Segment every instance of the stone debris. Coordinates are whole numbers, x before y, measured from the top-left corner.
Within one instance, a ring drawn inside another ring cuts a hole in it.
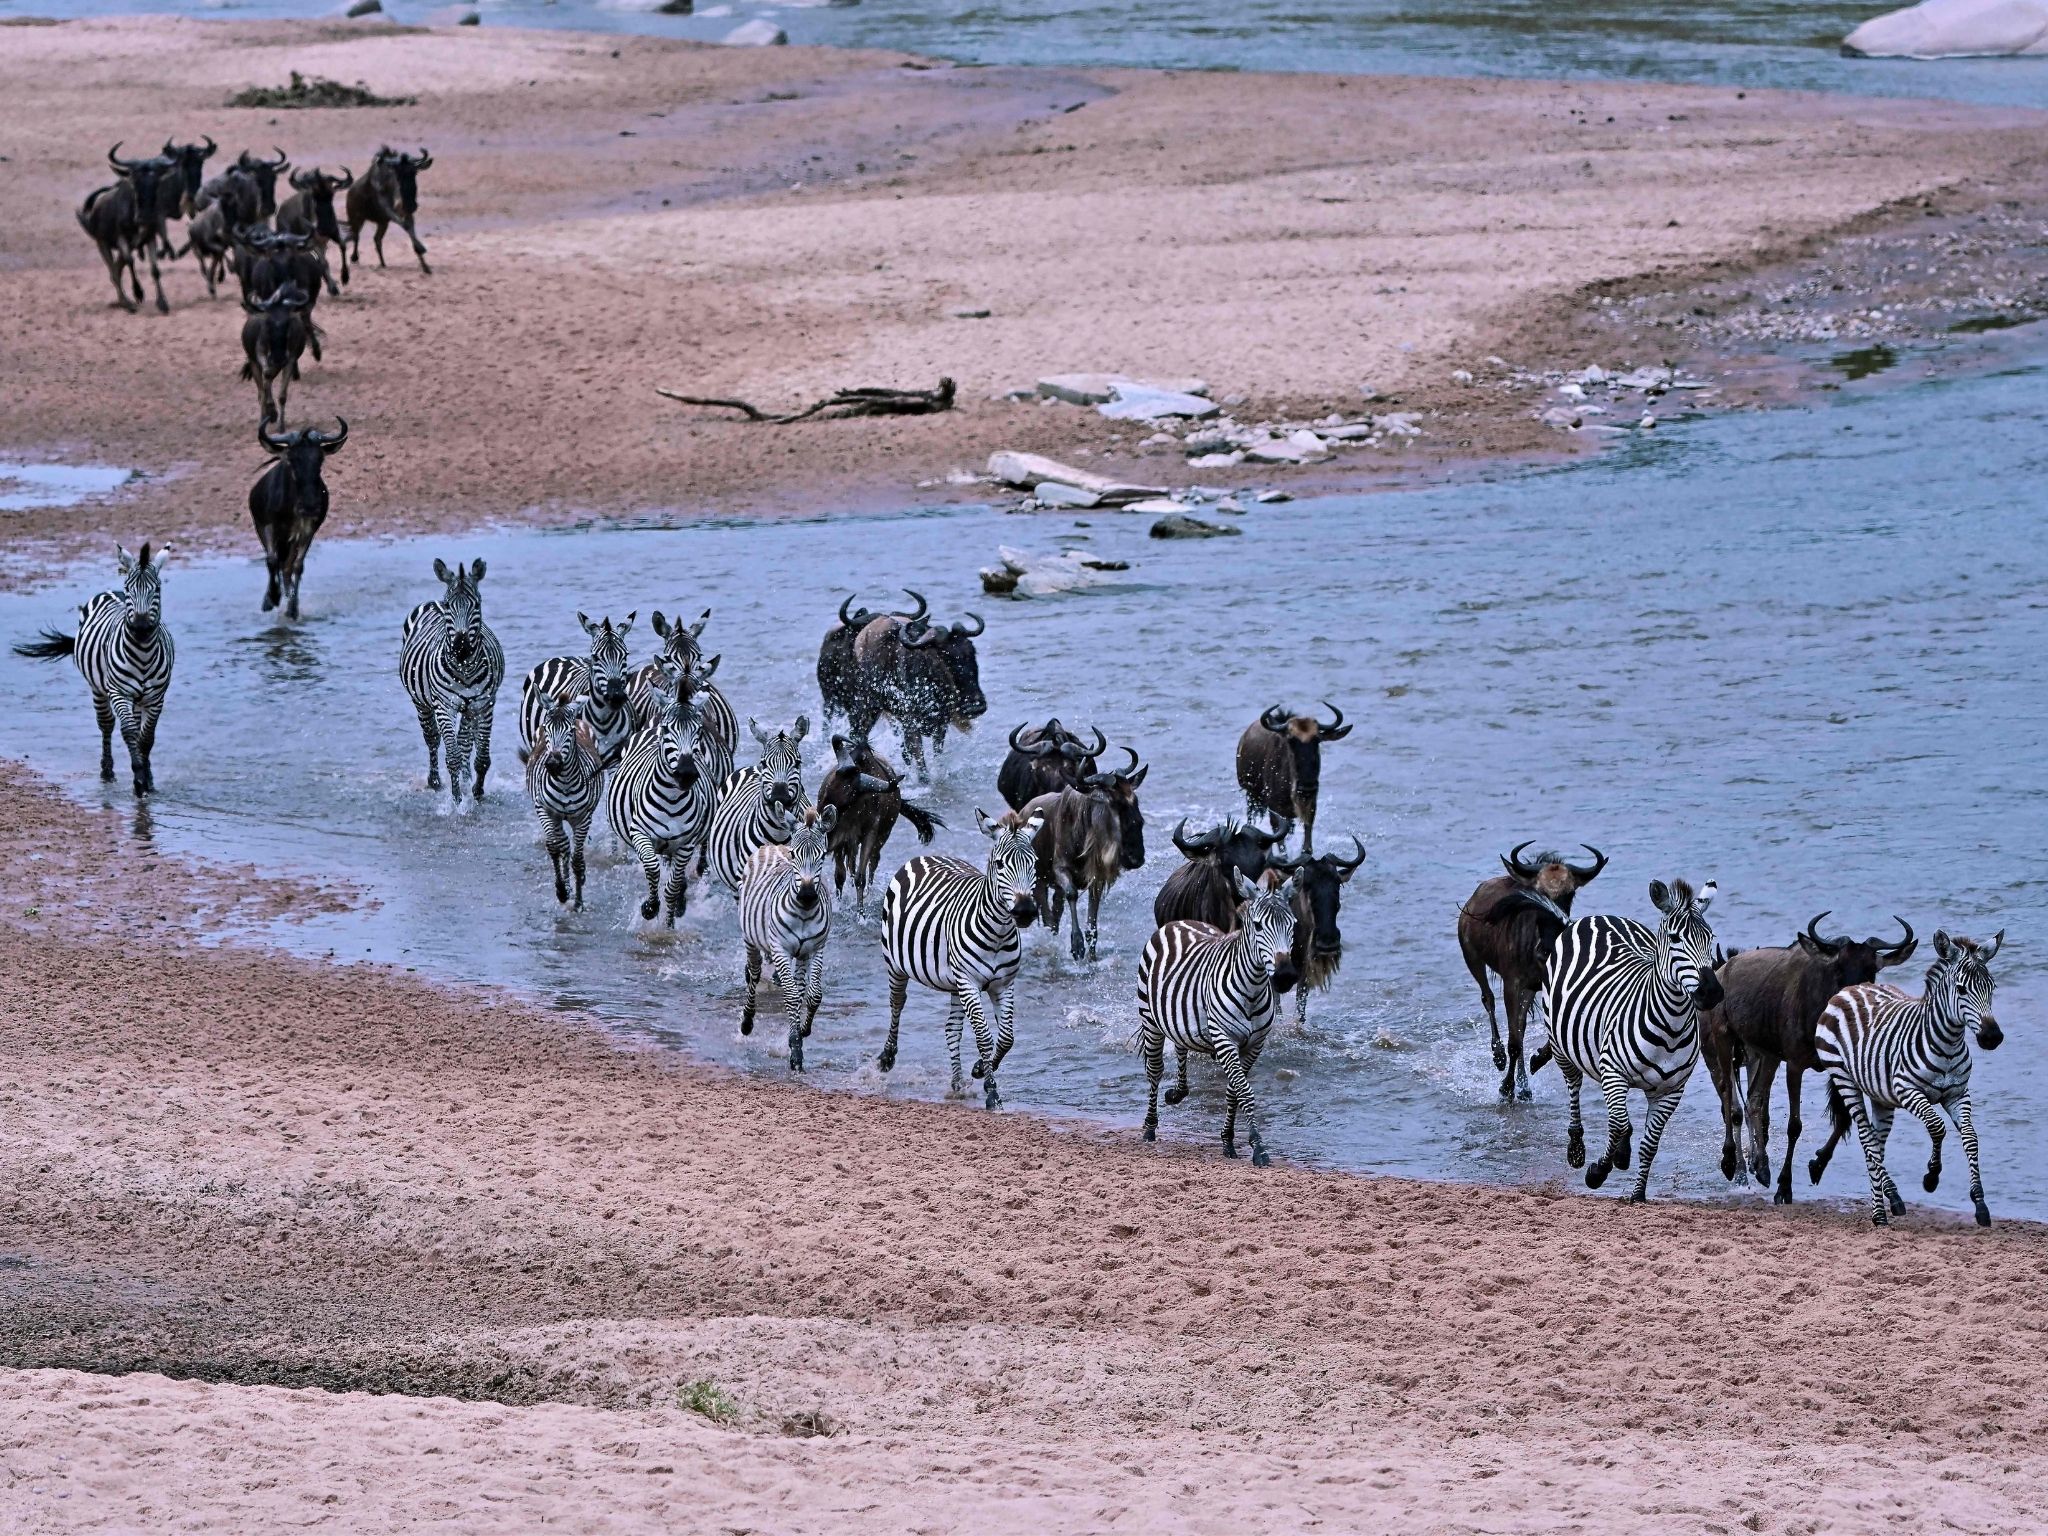
[[[1096,499],[1086,504],[1122,506],[1131,502],[1170,494],[1166,487],[1124,484],[1038,455],[1001,450],[990,457],[987,468],[988,477],[1002,484],[1030,490],[1041,496],[1048,485],[1091,494]]]
[[[1155,522],[1150,530],[1150,537],[1157,539],[1199,539],[1240,535],[1242,530],[1231,526],[1213,523],[1183,514],[1163,516]]]
[[[1203,398],[1208,392],[1207,382],[1197,378],[1158,380],[1141,380],[1110,373],[1076,373],[1043,377],[1036,382],[1036,392],[1044,397],[1072,404],[1098,406],[1113,403],[1121,390],[1148,390]]]
[[[1593,433],[1598,436],[1618,435],[1632,429],[1594,421],[1590,418],[1621,412],[1637,420],[1637,430],[1654,427],[1657,419],[1646,406],[1675,392],[1696,396],[1701,402],[1717,392],[1714,385],[1669,366],[1637,366],[1622,372],[1595,364],[1568,371],[1535,372],[1511,370],[1504,384],[1511,391],[1543,390],[1554,397],[1551,403],[1539,405],[1532,414],[1540,421],[1558,430]]]
[[[726,46],[774,46],[785,45],[788,40],[786,32],[776,24],[764,18],[759,18],[740,24],[720,40]]]
[[[1201,418],[1215,415],[1221,409],[1216,403],[1194,393],[1118,381],[1113,384],[1114,399],[1096,407],[1098,413],[1107,419],[1154,421],[1170,418]]]
[[[1172,514],[1185,513],[1191,510],[1191,503],[1167,496],[1130,503],[1124,510],[1135,513],[1150,514]]]
[[[1128,570],[1128,562],[1105,560],[1072,550],[1043,555],[1006,546],[999,548],[1000,565],[986,568],[979,573],[986,594],[1025,597],[1046,596],[1104,585],[1111,581],[1111,573]]]
[[[1841,43],[1841,54],[1850,57],[1899,57],[1923,60],[1972,57],[2048,55],[2048,0],[1924,0],[1919,4],[1882,14],[1859,25]]]

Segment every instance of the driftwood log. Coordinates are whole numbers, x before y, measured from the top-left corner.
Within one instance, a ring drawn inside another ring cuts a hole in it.
[[[766,412],[743,400],[692,396],[658,385],[655,393],[681,403],[737,410],[751,421],[785,424],[814,418],[833,419],[872,416],[909,416],[933,414],[953,409],[956,390],[954,379],[942,376],[936,388],[929,390],[868,387],[844,389],[797,412],[779,415]]]

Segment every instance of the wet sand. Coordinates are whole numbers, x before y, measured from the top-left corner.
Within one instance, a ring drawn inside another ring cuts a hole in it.
[[[319,314],[330,344],[291,397],[295,421],[347,415],[357,436],[334,470],[332,531],[418,530],[656,510],[780,512],[975,494],[942,483],[1002,446],[1089,457],[1093,465],[1184,482],[1178,447],[1140,454],[1145,429],[1119,428],[1084,410],[993,399],[1046,373],[1091,369],[1204,378],[1247,419],[1361,411],[1363,385],[1429,418],[1424,437],[1285,478],[1297,490],[1505,453],[1570,451],[1519,398],[1450,383],[1456,367],[1662,363],[1674,338],[1594,323],[1592,290],[1735,276],[1881,210],[1983,202],[2041,179],[2039,117],[1937,104],[1618,84],[934,68],[897,56],[798,49],[724,49],[560,33],[147,19],[7,28],[0,54],[0,134],[9,139],[9,215],[0,232],[0,403],[10,452],[135,466],[153,478],[104,507],[14,514],[9,529],[66,548],[113,531],[240,547],[257,451],[232,299],[208,302],[189,259],[170,269],[171,316],[123,314],[71,210],[105,177],[105,145],[152,148],[173,132],[360,170],[384,140],[432,147],[420,218],[436,274],[422,277],[393,233],[388,271],[371,266]],[[943,373],[959,380],[961,409],[930,419],[760,427],[656,397],[654,385],[794,407],[845,385],[931,386]],[[281,82],[291,68],[419,97],[411,108],[285,112],[223,108],[237,88]]]

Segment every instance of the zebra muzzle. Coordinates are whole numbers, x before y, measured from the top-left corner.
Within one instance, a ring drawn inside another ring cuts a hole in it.
[[[1015,922],[1021,926],[1026,926],[1036,921],[1039,913],[1038,905],[1031,896],[1020,894],[1012,898],[1010,905],[1010,911]]]
[[[1976,1040],[1978,1047],[1988,1052],[1996,1049],[2002,1044],[2004,1036],[1995,1018],[1988,1015],[1984,1015],[1979,1018]]]

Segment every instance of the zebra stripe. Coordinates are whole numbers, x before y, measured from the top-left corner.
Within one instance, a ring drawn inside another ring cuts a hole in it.
[[[1831,1000],[1816,1029],[1815,1054],[1828,1083],[1835,1129],[1810,1164],[1810,1177],[1818,1184],[1837,1142],[1853,1122],[1865,1155],[1871,1187],[1873,1223],[1884,1227],[1905,1205],[1884,1165],[1884,1153],[1896,1109],[1904,1108],[1925,1124],[1933,1144],[1922,1187],[1930,1193],[1938,1187],[1945,1130],[1939,1112],[1947,1110],[1963,1140],[1970,1176],[1970,1193],[1978,1225],[1991,1224],[1984,1195],[1969,1090],[1972,1069],[1971,1036],[1986,1051],[1996,1049],[2004,1038],[1991,1009],[1994,983],[1988,965],[2003,945],[2002,929],[1987,948],[1967,938],[1935,933],[1936,961],[1926,973],[1924,995],[1916,999],[1885,983],[1868,983],[1843,990]]]
[[[574,910],[582,911],[585,876],[585,845],[601,791],[604,770],[601,749],[581,698],[571,701],[557,696],[550,700],[532,751],[527,755],[526,779],[529,798],[541,828],[542,842],[552,861],[558,904],[570,901],[570,878],[573,874]]]
[[[172,633],[161,622],[161,573],[170,550],[166,545],[154,552],[146,541],[137,556],[116,546],[123,586],[97,594],[79,607],[75,635],[46,629],[39,639],[14,646],[17,655],[47,661],[70,655],[90,690],[102,741],[100,776],[104,782],[115,778],[111,736],[117,723],[130,757],[134,794],[139,797],[155,791],[151,758],[156,732],[175,661]]]
[[[428,790],[442,787],[437,754],[445,743],[449,785],[454,802],[459,805],[472,751],[475,755],[474,796],[481,800],[490,761],[490,742],[497,694],[506,673],[502,650],[495,635],[483,621],[479,586],[487,568],[482,558],[452,569],[436,558],[433,569],[445,587],[443,598],[418,605],[404,621],[399,669],[401,681],[416,710],[429,760]]]
[[[964,1020],[972,1022],[978,1053],[972,1074],[983,1081],[986,1107],[1000,1107],[995,1073],[1014,1042],[1014,984],[1021,956],[1020,924],[1028,926],[1038,915],[1032,892],[1037,868],[1033,842],[1042,820],[1035,816],[1016,826],[993,822],[977,811],[978,826],[992,844],[984,871],[949,856],[925,855],[908,860],[891,879],[883,903],[883,942],[890,987],[890,1028],[877,1065],[885,1073],[893,1069],[909,980],[951,995],[945,1030],[952,1070],[951,1094],[962,1095],[961,1047]]]
[[[723,888],[737,896],[743,872],[754,851],[766,844],[787,844],[801,816],[813,809],[803,783],[800,744],[808,732],[808,717],[799,716],[792,730],[767,734],[750,718],[748,727],[764,750],[758,763],[729,776],[720,788],[708,835],[708,866],[710,874]]]
[[[652,920],[666,907],[669,928],[687,907],[688,862],[701,846],[711,815],[711,783],[699,753],[700,715],[692,704],[677,697],[672,688],[661,696],[665,703],[632,735],[606,788],[607,819],[621,842],[635,851],[647,880],[648,893],[640,908],[642,918]]]
[[[1629,1169],[1633,1131],[1627,1096],[1630,1089],[1644,1092],[1647,1107],[1641,1158],[1629,1199],[1642,1202],[1661,1134],[1680,1101],[1700,1050],[1700,1010],[1718,1005],[1722,990],[1713,970],[1714,936],[1704,917],[1718,889],[1711,881],[1697,893],[1683,880],[1670,887],[1652,881],[1649,895],[1664,917],[1657,929],[1626,918],[1599,916],[1576,919],[1560,932],[1549,957],[1545,1004],[1550,1040],[1530,1065],[1536,1071],[1553,1055],[1572,1095],[1566,1161],[1574,1169],[1586,1164],[1579,1089],[1587,1076],[1597,1079],[1608,1109],[1608,1146],[1602,1157],[1585,1170],[1587,1187],[1600,1188],[1613,1168]]]
[[[633,726],[628,705],[629,654],[625,642],[637,615],[631,612],[616,628],[608,617],[595,625],[579,612],[576,617],[591,641],[587,656],[556,656],[537,664],[523,679],[521,693],[520,737],[523,754],[538,740],[549,701],[561,695],[586,698],[584,715],[592,729],[605,766],[615,765]]]
[[[767,844],[755,850],[746,862],[739,888],[739,917],[745,948],[746,1003],[740,1027],[743,1035],[753,1032],[757,991],[764,961],[771,968],[784,1001],[788,1022],[788,1058],[791,1071],[804,1070],[803,1049],[821,1003],[825,944],[830,932],[831,904],[824,889],[830,836],[837,813],[829,808],[821,812],[812,811],[786,844]]]
[[[1255,1167],[1270,1162],[1259,1127],[1249,1074],[1265,1044],[1274,1015],[1276,974],[1291,974],[1295,921],[1292,877],[1275,888],[1256,887],[1236,870],[1232,874],[1243,907],[1238,928],[1229,934],[1200,921],[1174,920],[1154,931],[1141,956],[1138,981],[1139,1045],[1148,1080],[1148,1104],[1143,1137],[1155,1141],[1165,1042],[1176,1047],[1177,1085],[1165,1094],[1168,1105],[1178,1104],[1188,1095],[1187,1058],[1190,1051],[1213,1057],[1223,1070],[1229,1100],[1222,1137],[1225,1155],[1236,1157],[1235,1129],[1240,1112],[1245,1118]]]

